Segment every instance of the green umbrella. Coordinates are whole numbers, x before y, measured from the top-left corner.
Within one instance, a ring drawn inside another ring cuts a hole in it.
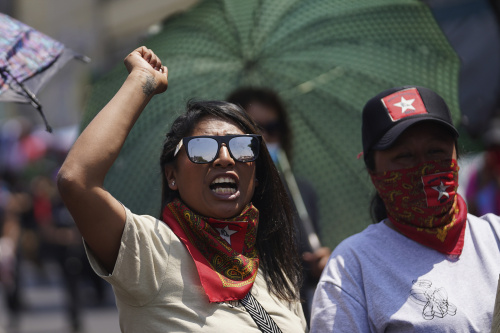
[[[451,108],[455,120],[459,119],[458,98],[458,84],[459,60],[436,23],[428,7],[418,0],[263,0],[257,1],[205,0],[189,11],[165,21],[161,32],[145,41],[145,45],[155,51],[169,68],[169,88],[167,93],[154,98],[138,121],[106,180],[106,186],[118,199],[135,212],[158,216],[161,189],[158,161],[164,135],[175,117],[183,111],[186,101],[190,99],[224,99],[230,91],[242,85],[267,86],[279,92],[287,105],[294,134],[294,155],[292,166],[296,175],[307,179],[315,186],[319,199],[322,232],[320,236],[326,245],[333,247],[346,237],[361,230],[370,223],[368,207],[373,190],[361,159],[355,158],[361,150],[361,111],[365,101],[382,90],[393,86],[410,84],[426,86],[440,93]],[[115,69],[94,84],[83,122],[84,127],[113,95],[126,77],[124,66],[120,63]]]

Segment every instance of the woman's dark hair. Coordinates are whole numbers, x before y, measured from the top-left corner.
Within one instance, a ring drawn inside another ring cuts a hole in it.
[[[295,302],[299,297],[299,289],[302,282],[301,266],[294,240],[295,234],[292,211],[288,196],[279,176],[278,172],[263,141],[261,141],[259,155],[256,161],[256,176],[258,183],[252,198],[252,203],[259,211],[259,222],[256,246],[259,253],[260,262],[270,292],[282,299]],[[246,134],[259,134],[259,129],[246,112],[236,105],[228,102],[220,101],[190,101],[187,105],[187,111],[175,120],[166,136],[160,161],[162,173],[162,211],[165,206],[176,198],[179,198],[179,193],[170,189],[164,171],[165,166],[175,162],[174,152],[178,143],[183,137],[190,136],[197,123],[207,117],[213,117],[234,123]]]
[[[384,203],[377,191],[372,198],[370,204],[369,212],[373,223],[377,223],[382,221],[388,217],[386,208]],[[376,168],[374,156],[376,151],[371,150],[366,153],[365,164],[366,168],[370,171],[375,171]],[[458,144],[458,137],[450,131],[450,135],[454,137],[457,157],[457,161],[460,155],[460,148]]]
[[[278,116],[277,130],[279,131],[279,139],[281,148],[284,150],[290,160],[292,157],[292,132],[289,124],[288,117],[284,104],[276,92],[268,88],[256,87],[241,87],[234,91],[227,97],[227,101],[240,106],[245,110],[253,103],[257,103],[274,110]]]

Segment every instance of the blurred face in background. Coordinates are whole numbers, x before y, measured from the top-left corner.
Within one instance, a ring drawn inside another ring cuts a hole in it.
[[[264,140],[267,144],[278,144],[280,141],[280,124],[278,112],[268,106],[263,105],[257,102],[253,102],[248,106],[246,110],[250,117],[261,127]]]

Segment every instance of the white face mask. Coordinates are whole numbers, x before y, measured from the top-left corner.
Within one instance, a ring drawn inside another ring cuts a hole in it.
[[[266,146],[273,161],[276,164],[278,160],[278,152],[280,148],[280,147],[279,143],[275,142],[273,143],[266,143]]]

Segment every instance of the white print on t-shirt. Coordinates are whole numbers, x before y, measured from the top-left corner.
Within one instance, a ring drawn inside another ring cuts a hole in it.
[[[436,317],[443,318],[447,315],[454,316],[457,311],[457,307],[454,305],[448,302],[448,295],[444,287],[431,289],[432,285],[432,282],[428,280],[412,280],[413,287],[410,292],[410,299],[419,304],[424,305],[422,315],[424,319],[431,320]]]

